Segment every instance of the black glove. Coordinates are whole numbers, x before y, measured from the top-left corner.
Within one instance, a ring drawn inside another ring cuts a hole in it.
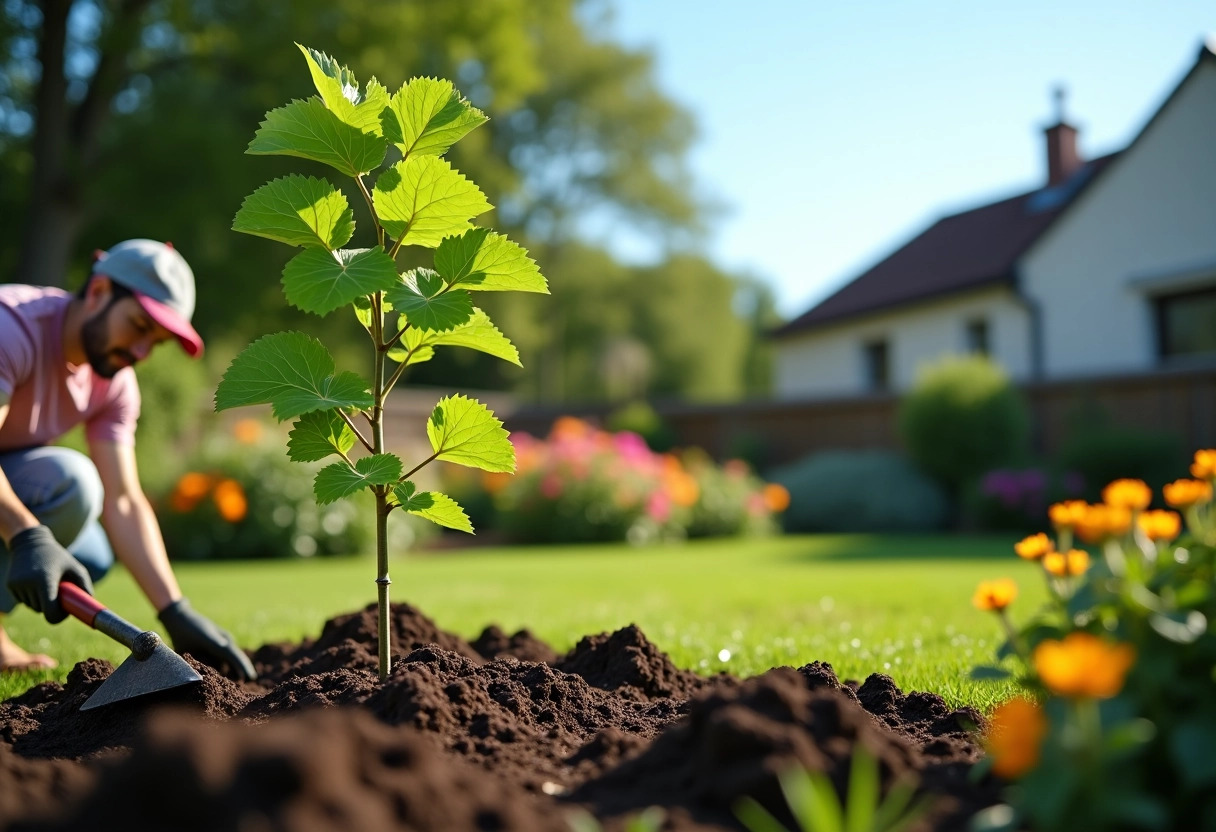
[[[56,541],[49,528],[41,525],[20,531],[9,542],[10,562],[7,579],[7,587],[16,600],[43,614],[49,623],[56,624],[68,616],[59,599],[59,583],[64,580],[77,585],[90,594],[94,591],[87,569]]]
[[[160,611],[159,618],[172,641],[175,650],[180,653],[188,653],[223,672],[230,672],[243,681],[256,680],[257,674],[250,660],[236,644],[232,636],[209,619],[193,609],[186,598],[182,598]]]

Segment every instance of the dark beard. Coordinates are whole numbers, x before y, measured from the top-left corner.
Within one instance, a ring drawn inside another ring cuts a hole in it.
[[[122,350],[107,350],[109,338],[108,313],[113,301],[106,307],[82,325],[82,346],[90,366],[95,374],[106,379],[112,379],[123,367],[116,359],[124,359],[130,364],[134,364],[134,356]]]

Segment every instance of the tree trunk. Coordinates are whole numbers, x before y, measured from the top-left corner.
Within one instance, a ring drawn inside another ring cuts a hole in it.
[[[127,78],[127,57],[138,41],[142,13],[151,0],[128,0],[117,7],[113,19],[95,45],[99,53],[97,68],[80,103],[74,108],[68,103],[65,67],[69,14],[74,0],[41,0],[42,23],[37,54],[41,72],[35,99],[36,112],[30,197],[15,280],[38,285],[64,286],[73,248],[86,216],[83,198],[84,182],[97,158],[100,135],[114,96]]]

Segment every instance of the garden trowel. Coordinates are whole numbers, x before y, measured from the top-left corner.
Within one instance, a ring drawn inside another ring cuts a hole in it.
[[[131,698],[201,681],[202,677],[180,656],[167,646],[155,632],[142,630],[122,618],[74,584],[62,581],[59,585],[60,601],[67,612],[89,626],[119,642],[131,650],[131,655],[118,666],[81,707],[83,711]]]

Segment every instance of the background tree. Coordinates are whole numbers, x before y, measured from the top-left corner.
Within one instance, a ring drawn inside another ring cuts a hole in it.
[[[413,74],[449,77],[492,121],[452,151],[452,164],[478,182],[497,209],[486,221],[525,244],[544,265],[555,294],[542,310],[527,298],[494,298],[487,311],[514,335],[527,371],[501,370],[493,362],[453,355],[469,385],[515,389],[528,396],[556,399],[613,397],[619,392],[603,380],[624,362],[649,367],[627,375],[627,392],[722,396],[746,390],[743,370],[754,327],[735,313],[736,297],[748,284],[693,256],[707,208],[692,184],[684,159],[695,132],[690,115],[656,89],[650,56],[601,37],[608,3],[573,0],[489,0],[438,4],[304,0],[270,2],[163,0],[3,0],[0,4],[0,44],[7,56],[0,82],[0,211],[23,222],[0,223],[0,279],[72,286],[84,278],[89,252],[131,235],[171,239],[189,256],[200,284],[196,325],[215,350],[273,326],[315,331],[320,324],[279,303],[276,280],[286,257],[229,230],[242,198],[267,177],[287,172],[242,154],[261,115],[286,97],[306,97],[311,91],[299,76],[294,40],[349,59],[393,89]],[[588,226],[624,228],[659,254],[658,264],[644,268],[625,267],[592,241]],[[707,327],[683,326],[676,302],[655,291],[656,280],[678,291],[701,280],[705,286],[681,296],[715,298],[713,317],[738,336],[721,339]],[[341,363],[343,341],[357,344],[360,333],[353,319],[324,325]],[[414,382],[440,377],[450,366],[419,367]]]

